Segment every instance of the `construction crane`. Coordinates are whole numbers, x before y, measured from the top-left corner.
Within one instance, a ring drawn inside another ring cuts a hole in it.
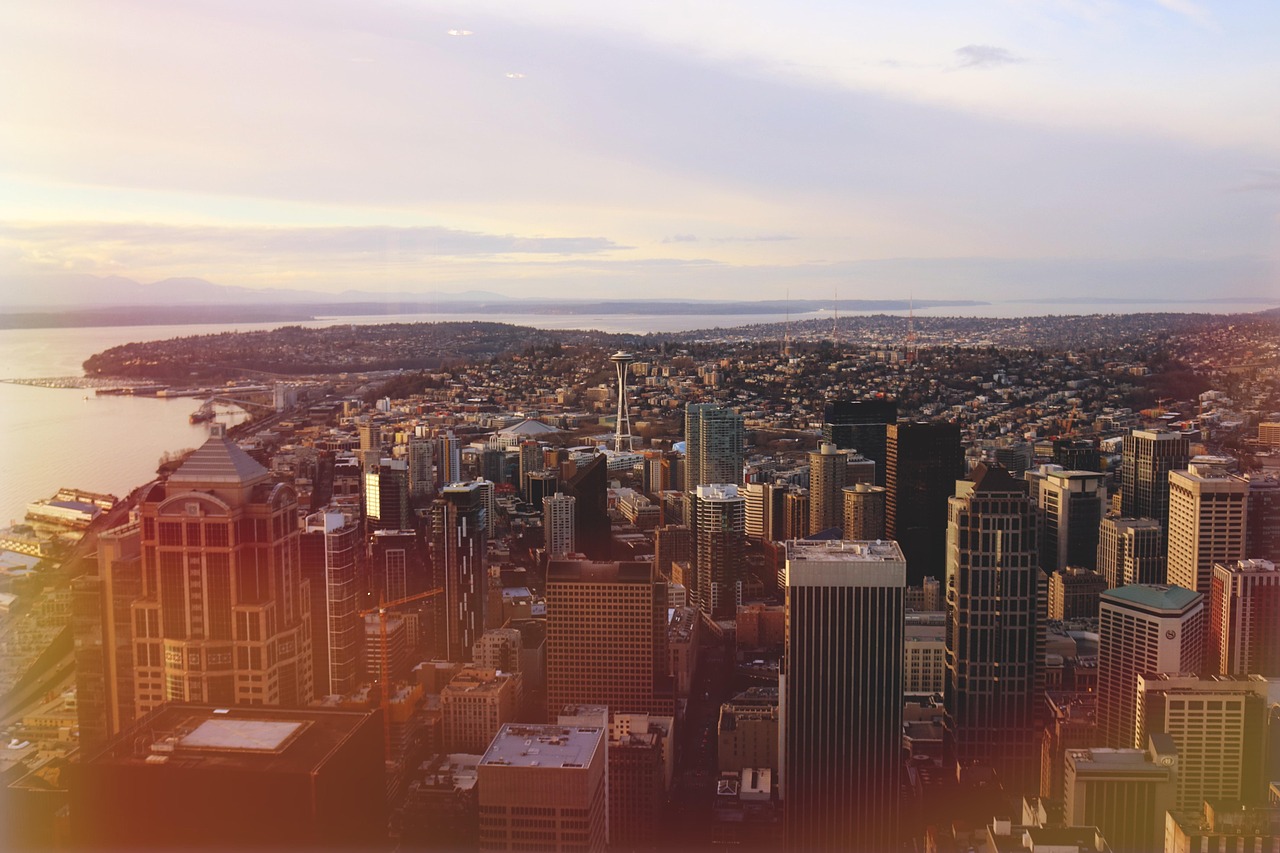
[[[445,592],[442,586],[388,602],[380,600],[378,607],[362,610],[359,614],[362,618],[369,615],[377,614],[379,618],[380,652],[380,680],[381,706],[384,728],[384,758],[389,763],[392,759],[390,701],[390,681],[387,627],[387,612],[392,608],[433,597]]]

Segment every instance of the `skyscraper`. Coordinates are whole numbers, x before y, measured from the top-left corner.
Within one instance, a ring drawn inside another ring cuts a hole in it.
[[[545,470],[545,464],[541,447],[535,440],[525,440],[519,444],[519,491],[526,501],[531,501],[529,476],[535,472],[541,472]]]
[[[112,636],[132,635],[131,660],[108,660],[107,672],[132,683],[116,695],[133,699],[135,719],[168,701],[301,706],[313,699],[309,588],[301,574],[297,495],[290,485],[272,483],[269,472],[227,437],[221,425],[213,425],[209,439],[168,478],[145,487],[140,498],[140,577],[132,580],[127,562],[112,563],[107,569],[121,568],[125,585],[136,579],[137,597],[127,603],[118,599],[114,576],[104,582],[105,613]],[[122,650],[117,643],[106,645],[109,656]]]
[[[384,458],[377,463],[366,468],[364,475],[364,503],[367,526],[370,531],[378,529],[402,530],[410,528],[412,515],[409,500],[409,477],[408,464],[403,460]]]
[[[840,450],[855,450],[875,463],[875,485],[884,486],[886,482],[886,440],[887,427],[897,421],[897,402],[892,400],[864,400],[860,401],[835,401],[825,405],[822,432],[823,441],[834,443]]]
[[[461,442],[450,429],[436,437],[435,470],[435,482],[437,487],[461,480],[463,476],[461,469]]]
[[[452,483],[441,490],[441,497],[431,504],[431,554],[438,585],[444,589],[441,631],[446,659],[456,662],[469,662],[473,645],[483,632],[485,625],[484,613],[488,584],[486,557],[486,522],[482,496],[478,483]]]
[[[887,426],[886,465],[886,536],[900,543],[907,561],[909,585],[918,586],[926,576],[941,579],[945,571],[947,556],[946,534],[948,513],[948,500],[953,493],[956,481],[964,476],[964,457],[958,425],[944,423],[900,423]]]
[[[719,483],[737,484],[742,482],[743,446],[745,435],[744,421],[741,415],[714,404],[702,403],[687,405],[685,416],[686,464],[685,490],[692,491],[699,485]]]
[[[1105,745],[1114,748],[1140,748],[1141,738],[1137,723],[1137,682],[1139,674],[1165,672],[1195,672],[1201,665],[1206,630],[1203,597],[1191,590],[1169,585],[1135,584],[1109,590],[1102,594],[1100,606],[1098,681],[1098,721],[1100,737]]]
[[[813,534],[834,528],[842,528],[843,502],[842,491],[846,483],[846,473],[848,454],[839,451],[834,443],[822,442],[818,449],[808,454],[810,478],[810,514],[809,533]]]
[[[1159,430],[1135,430],[1123,439],[1121,482],[1121,516],[1137,518],[1154,518],[1164,526],[1167,534],[1169,495],[1169,471],[1186,469],[1189,459],[1189,441],[1182,433]]]
[[[649,562],[596,562],[580,560],[553,560],[548,564],[546,585],[547,631],[546,640],[548,713],[552,719],[567,705],[586,704],[606,705],[612,712],[671,714],[675,710],[666,649],[667,582],[655,575]]]
[[[1064,821],[1067,826],[1096,826],[1106,838],[1109,848],[1117,853],[1145,853],[1163,849],[1166,812],[1173,808],[1176,797],[1177,751],[1171,738],[1158,735],[1144,750],[1132,749],[1082,748],[1068,749],[1065,753]]]
[[[434,473],[433,442],[425,436],[414,435],[409,437],[407,445],[407,460],[410,498],[414,500],[422,500],[430,496],[434,489]]]
[[[1260,559],[1249,559],[1230,564],[1215,564],[1209,599],[1209,636],[1205,659],[1206,671],[1227,675],[1259,675],[1280,679],[1280,574],[1272,561]]]
[[[1167,574],[1162,527],[1155,519],[1106,517],[1099,523],[1097,570],[1104,578],[1109,589],[1134,584],[1164,584],[1167,579]]]
[[[1097,439],[1068,438],[1054,439],[1052,447],[1052,463],[1059,466],[1065,470],[1101,471],[1101,460]]]
[[[576,498],[574,527],[577,550],[592,559],[605,560],[611,556],[611,530],[608,512],[608,484],[609,480],[606,457],[599,453],[588,463],[580,467],[575,474],[560,485],[563,493]]]
[[[546,552],[553,559],[565,556],[575,552],[574,531],[574,511],[576,502],[576,498],[559,493],[543,497],[543,526]]]
[[[362,538],[359,523],[339,512],[321,512],[307,516],[300,539],[302,573],[310,588],[313,660],[315,691],[319,697],[354,692],[360,681],[363,630],[359,612],[359,582],[357,576],[357,561]]]
[[[1047,573],[1071,566],[1093,569],[1097,566],[1099,527],[1106,504],[1105,478],[1103,474],[1086,471],[1050,471],[1038,480],[1039,491],[1037,503],[1039,517],[1042,521],[1040,542],[1041,566]]]
[[[656,528],[654,532],[655,568],[659,574],[670,580],[672,573],[672,563],[680,561],[689,561],[693,559],[694,549],[692,529],[687,526],[670,524]]]
[[[944,749],[951,765],[990,764],[1006,784],[1018,788],[1031,785],[1037,777],[1038,758],[1034,736],[1034,713],[1042,698],[1035,695],[1037,682],[1040,577],[1035,539],[1035,515],[1024,482],[1013,479],[1005,469],[979,462],[970,480],[956,482],[956,494],[949,502],[947,573],[946,577],[947,641],[947,681]]]
[[[1245,476],[1249,486],[1246,527],[1246,555],[1251,558],[1258,557],[1276,560],[1280,558],[1280,478],[1253,473]]]
[[[698,607],[713,619],[732,618],[741,602],[741,586],[745,571],[745,501],[734,484],[698,485],[692,494],[694,504],[695,568],[697,576]]]
[[[895,542],[857,542],[825,540],[786,542],[786,638],[780,694],[782,786],[786,803],[785,838],[789,849],[883,851],[897,847],[904,654],[906,563]]]
[[[1247,501],[1249,492],[1249,481],[1233,476],[1218,466],[1192,464],[1187,471],[1170,471],[1168,477],[1169,499],[1167,544],[1168,542],[1168,582],[1209,595],[1214,563],[1230,563],[1245,558]]]
[[[885,487],[860,484],[843,489],[843,530],[845,539],[859,541],[885,539],[885,511],[886,491]]]

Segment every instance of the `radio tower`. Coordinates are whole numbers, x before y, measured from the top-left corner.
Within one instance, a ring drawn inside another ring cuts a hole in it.
[[[610,357],[610,361],[616,366],[618,381],[618,404],[616,422],[615,444],[614,448],[615,452],[629,451],[633,450],[633,438],[631,432],[628,403],[626,393],[628,366],[635,361],[634,354],[622,351],[618,351]]]
[[[838,353],[838,336],[839,332],[838,327],[838,288],[833,288],[833,329],[832,338],[833,350]]]
[[[787,288],[786,295],[787,300],[786,307],[786,321],[783,346],[783,353],[784,357],[790,357],[792,354],[792,348],[790,336],[790,315],[789,288]]]

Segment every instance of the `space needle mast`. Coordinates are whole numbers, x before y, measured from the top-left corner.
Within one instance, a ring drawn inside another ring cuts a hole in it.
[[[635,361],[634,355],[623,351],[619,351],[610,356],[610,361],[616,366],[618,381],[618,404],[616,422],[615,444],[614,448],[615,452],[632,451],[633,446],[626,389],[627,383],[627,373],[629,365]]]

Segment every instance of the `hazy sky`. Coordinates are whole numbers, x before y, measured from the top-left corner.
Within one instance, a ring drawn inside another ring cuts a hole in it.
[[[232,285],[435,292],[483,289],[510,294],[727,298],[899,296],[970,298],[1117,296],[1197,298],[1280,295],[1280,5],[1271,0],[983,0],[979,2],[568,2],[313,0],[302,2],[48,2],[0,5],[0,287],[26,287],[54,274],[122,275],[144,281],[192,275]]]

